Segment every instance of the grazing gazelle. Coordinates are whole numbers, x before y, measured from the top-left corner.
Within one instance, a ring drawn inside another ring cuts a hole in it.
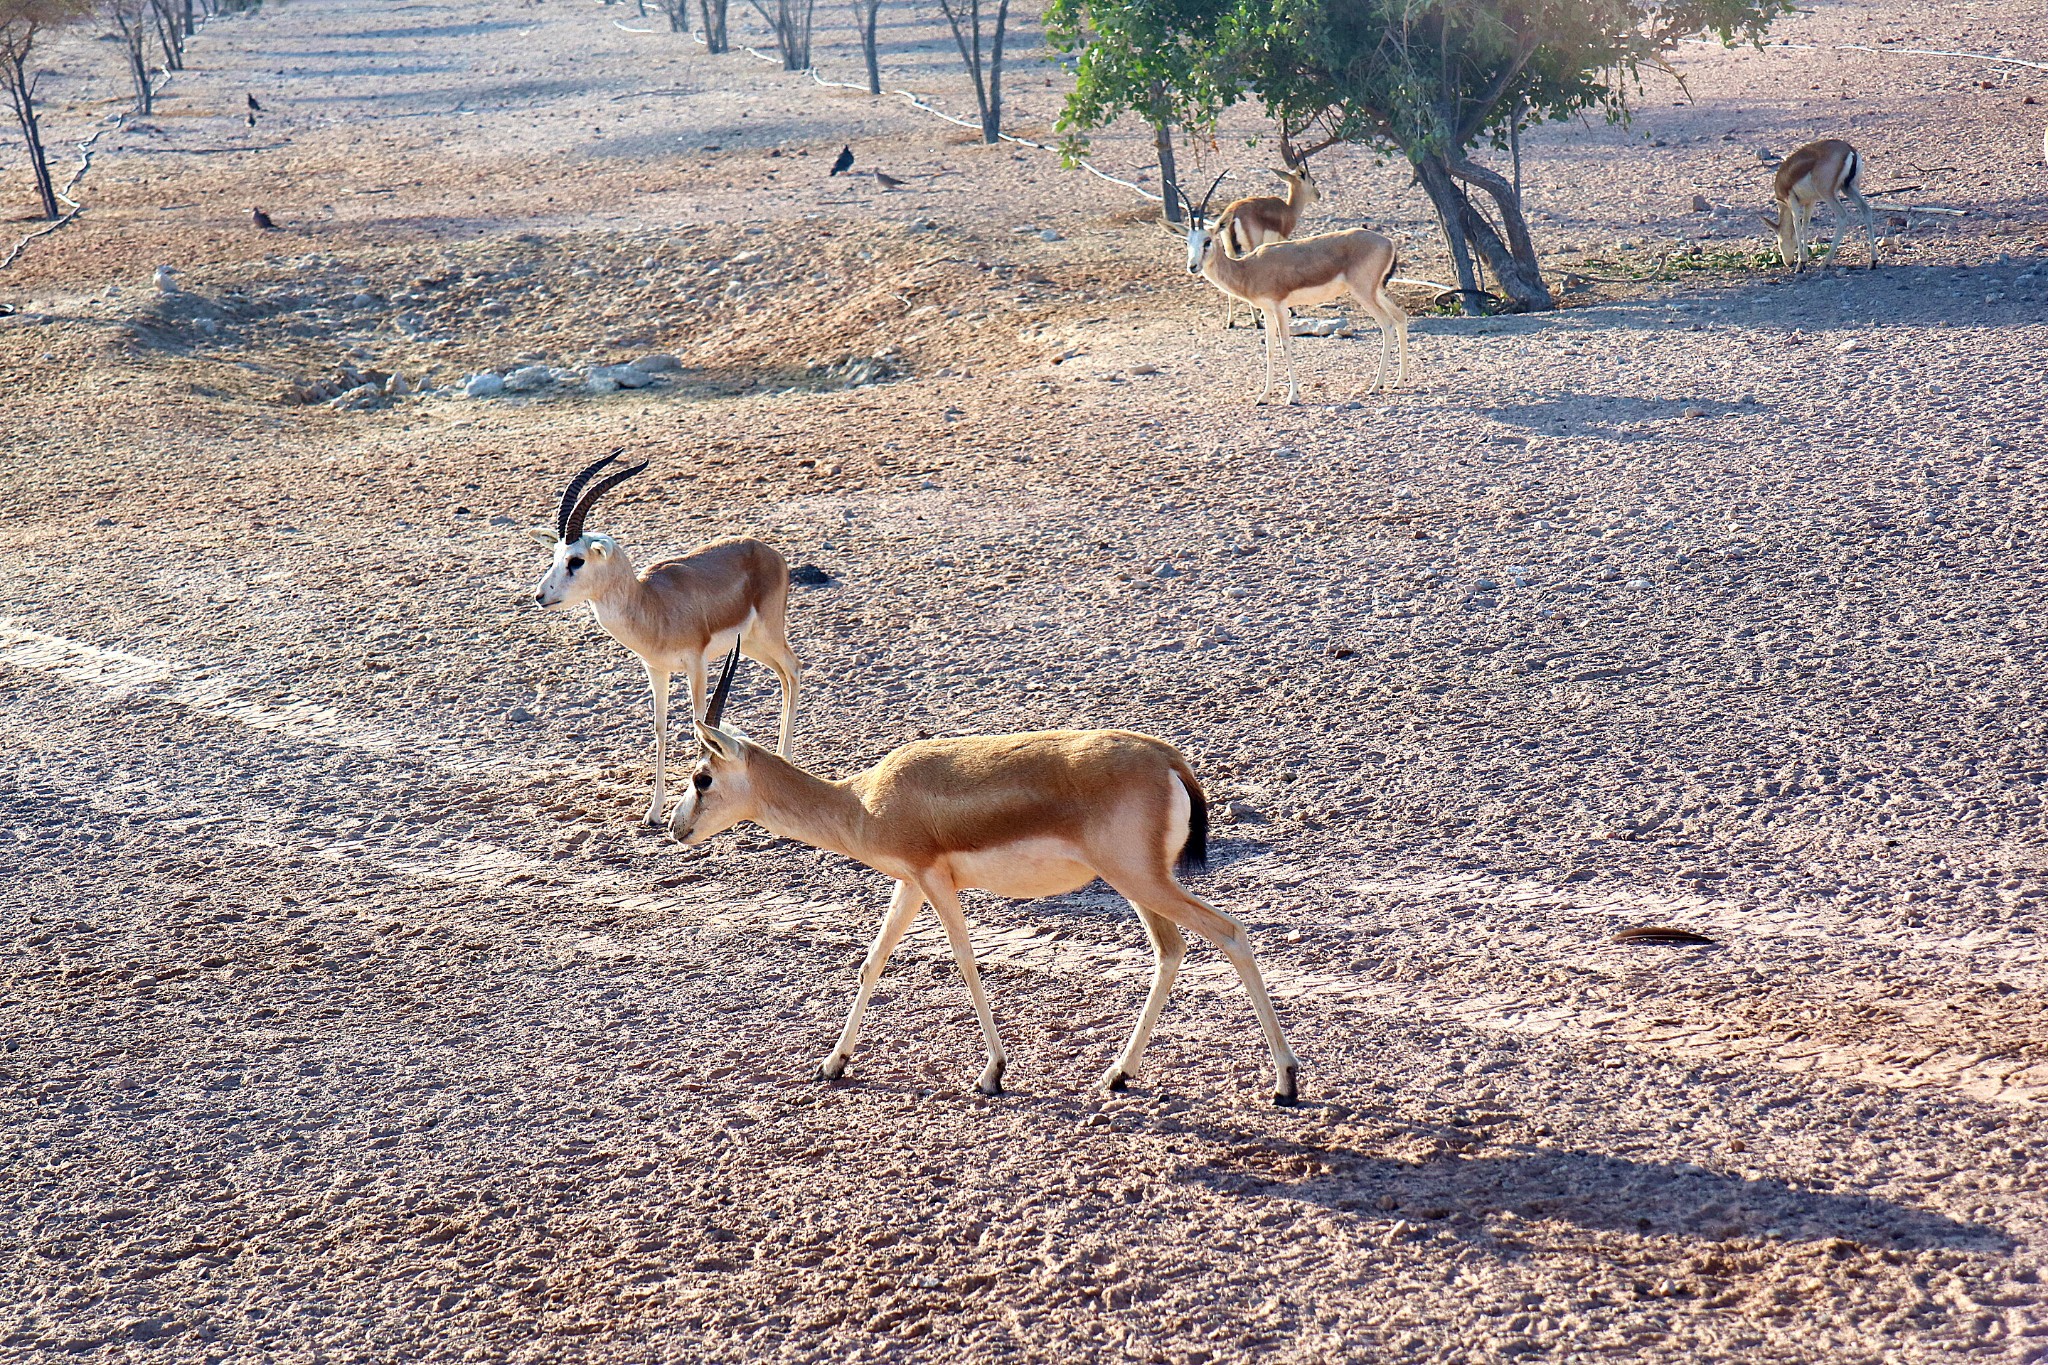
[[[1859,181],[1862,164],[1860,155],[1847,141],[1827,139],[1802,146],[1785,158],[1775,170],[1774,191],[1778,213],[1759,215],[1778,235],[1782,263],[1802,271],[1809,257],[1809,241],[1814,207],[1823,201],[1831,205],[1833,232],[1830,242],[1829,265],[1837,262],[1847,237],[1840,196],[1846,195],[1861,211],[1870,253],[1870,269],[1878,265],[1873,209],[1860,191]]]
[[[703,755],[669,820],[670,832],[691,846],[749,819],[781,837],[849,856],[895,879],[898,886],[860,973],[858,990],[839,1038],[817,1071],[822,1080],[840,1077],[849,1063],[865,1010],[890,955],[925,902],[938,913],[987,1044],[987,1064],[977,1084],[984,1094],[998,1094],[1008,1061],[982,988],[958,890],[981,887],[1003,897],[1032,898],[1069,893],[1100,877],[1134,906],[1156,953],[1150,990],[1131,1037],[1101,1083],[1116,1090],[1135,1077],[1184,955],[1183,927],[1205,937],[1231,961],[1250,998],[1276,1067],[1275,1102],[1286,1106],[1296,1099],[1298,1062],[1285,1039],[1242,925],[1183,888],[1174,870],[1205,867],[1207,822],[1205,794],[1183,756],[1162,740],[1124,731],[1056,731],[918,741],[898,748],[863,773],[838,782],[814,776],[719,724],[736,660],[729,658],[706,717],[696,724]]]
[[[1267,243],[1292,237],[1303,211],[1321,201],[1319,191],[1305,163],[1297,170],[1273,170],[1287,185],[1285,197],[1269,196],[1244,197],[1228,204],[1218,213],[1215,228],[1225,251],[1234,256],[1242,256]],[[1236,298],[1226,293],[1225,329],[1232,327]]]
[[[641,658],[652,690],[656,738],[653,790],[646,822],[659,826],[665,801],[669,683],[674,672],[687,675],[694,716],[706,712],[706,655],[736,648],[776,672],[783,690],[779,750],[788,755],[798,697],[800,667],[785,634],[790,572],[782,555],[761,540],[734,538],[704,544],[679,557],[659,560],[637,574],[625,548],[611,535],[584,532],[585,519],[598,499],[613,487],[646,469],[646,462],[611,473],[591,486],[592,476],[623,453],[616,451],[581,471],[565,489],[554,526],[533,526],[527,534],[555,551],[552,566],[536,588],[535,599],[545,609],[588,603],[601,629]]]
[[[1289,405],[1299,401],[1294,371],[1290,308],[1333,301],[1349,293],[1380,327],[1382,345],[1373,388],[1396,386],[1408,377],[1408,315],[1384,291],[1397,263],[1394,243],[1382,234],[1360,228],[1270,243],[1238,258],[1221,250],[1216,232],[1206,224],[1207,196],[1198,209],[1183,192],[1181,202],[1189,208],[1187,239],[1189,273],[1203,276],[1224,293],[1256,305],[1265,315],[1265,385],[1258,400],[1263,404],[1272,387],[1274,347],[1279,344],[1287,361]],[[1398,377],[1388,381],[1389,360],[1398,345]]]

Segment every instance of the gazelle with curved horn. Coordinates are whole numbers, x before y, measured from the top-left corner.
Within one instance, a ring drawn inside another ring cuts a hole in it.
[[[1242,256],[1270,242],[1292,238],[1303,212],[1322,198],[1305,161],[1298,168],[1272,171],[1287,185],[1285,196],[1250,196],[1231,201],[1217,215],[1215,228],[1224,250],[1232,256]],[[1226,293],[1225,330],[1232,326],[1236,298]]]
[[[1777,215],[1763,214],[1759,217],[1778,234],[1781,260],[1796,271],[1803,271],[1809,258],[1813,209],[1822,201],[1830,205],[1832,225],[1828,265],[1837,264],[1847,235],[1841,196],[1847,196],[1861,212],[1873,271],[1878,264],[1873,207],[1860,191],[1861,155],[1846,141],[1827,138],[1798,148],[1779,163],[1773,178]]]
[[[1210,941],[1230,960],[1249,996],[1275,1066],[1275,1102],[1287,1106],[1296,1100],[1298,1061],[1287,1043],[1242,925],[1185,888],[1174,872],[1206,866],[1207,809],[1203,790],[1184,757],[1165,741],[1121,730],[1059,731],[923,740],[900,747],[860,774],[838,782],[815,776],[719,724],[734,662],[730,659],[709,712],[696,728],[703,755],[669,819],[671,835],[693,846],[749,819],[780,836],[849,856],[896,880],[896,889],[862,969],[849,1017],[817,1074],[836,1080],[848,1066],[868,1003],[895,947],[926,902],[938,913],[988,1046],[980,1091],[998,1094],[1008,1061],[980,980],[958,891],[981,887],[1003,897],[1032,898],[1069,893],[1100,877],[1133,905],[1156,953],[1151,987],[1129,1041],[1101,1081],[1112,1090],[1135,1078],[1185,952],[1184,928]]]
[[[764,663],[779,676],[782,698],[779,750],[786,757],[791,743],[799,689],[800,663],[788,644],[786,629],[789,571],[783,556],[763,541],[740,538],[717,540],[637,572],[623,546],[611,535],[584,532],[585,521],[596,502],[609,490],[647,468],[646,462],[611,472],[592,485],[591,479],[623,453],[620,449],[578,473],[563,494],[555,525],[529,527],[529,536],[554,549],[553,563],[535,590],[535,600],[545,609],[587,604],[602,630],[641,658],[652,691],[656,738],[653,790],[646,822],[659,825],[666,795],[669,681],[677,671],[686,674],[695,717],[706,714],[706,655],[730,649]]]
[[[1396,265],[1395,244],[1383,234],[1360,228],[1270,243],[1238,258],[1221,249],[1217,233],[1205,220],[1215,183],[1198,209],[1176,185],[1166,187],[1190,208],[1187,233],[1187,268],[1230,296],[1252,303],[1265,315],[1265,384],[1258,401],[1263,403],[1273,387],[1273,354],[1277,343],[1286,357],[1289,405],[1299,401],[1293,362],[1291,307],[1328,303],[1349,294],[1379,325],[1382,343],[1373,388],[1392,388],[1408,379],[1408,315],[1385,292]],[[1398,376],[1388,381],[1389,362],[1398,348]]]

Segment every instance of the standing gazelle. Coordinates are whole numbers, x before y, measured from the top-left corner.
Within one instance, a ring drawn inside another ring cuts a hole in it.
[[[1286,1106],[1296,1099],[1298,1062],[1285,1039],[1242,925],[1183,888],[1174,870],[1205,867],[1207,818],[1204,792],[1183,756],[1162,740],[1124,731],[1056,731],[918,741],[898,748],[863,773],[838,782],[817,777],[719,725],[736,660],[729,658],[707,716],[696,725],[703,756],[670,819],[670,832],[690,846],[750,819],[774,834],[854,858],[896,880],[896,891],[860,973],[858,990],[839,1039],[818,1069],[822,1080],[840,1077],[851,1057],[866,1008],[892,951],[927,901],[941,921],[985,1037],[988,1061],[978,1088],[997,1095],[1008,1062],[981,984],[958,891],[981,887],[1003,897],[1032,898],[1069,893],[1100,877],[1133,905],[1157,955],[1150,989],[1132,1036],[1101,1082],[1112,1090],[1135,1078],[1186,949],[1180,930],[1189,928],[1214,944],[1232,963],[1250,998],[1276,1067],[1275,1102]]]
[[[584,533],[584,521],[599,497],[648,467],[646,462],[611,473],[591,486],[591,477],[621,454],[618,450],[581,471],[564,491],[555,526],[533,526],[527,534],[555,551],[552,566],[536,588],[535,599],[545,609],[588,603],[601,629],[641,658],[652,691],[656,736],[653,788],[647,823],[659,826],[665,799],[669,683],[674,672],[686,674],[695,717],[704,715],[707,704],[706,655],[736,648],[775,671],[783,690],[779,750],[786,757],[791,742],[799,688],[800,664],[789,645],[785,626],[790,577],[784,557],[765,542],[734,537],[702,545],[679,557],[657,561],[638,574],[623,546],[611,535]]]
[[[1258,400],[1263,403],[1272,389],[1274,348],[1279,345],[1287,361],[1289,405],[1299,401],[1293,361],[1290,308],[1334,301],[1348,293],[1379,325],[1382,344],[1373,388],[1396,386],[1408,378],[1408,315],[1384,290],[1397,264],[1394,243],[1382,234],[1362,228],[1270,243],[1238,258],[1222,250],[1215,230],[1206,224],[1207,197],[1199,209],[1182,193],[1181,200],[1189,209],[1187,240],[1189,273],[1203,276],[1224,293],[1256,305],[1265,315],[1265,384]],[[1398,346],[1398,377],[1388,381],[1389,362]]]
[[[1303,212],[1320,201],[1320,193],[1305,163],[1296,170],[1273,170],[1287,186],[1285,196],[1250,196],[1230,202],[1218,213],[1215,228],[1224,250],[1232,256],[1242,256],[1267,243],[1292,237]],[[1232,327],[1236,298],[1226,293],[1225,329]]]
[[[1776,215],[1762,214],[1762,220],[1777,232],[1782,263],[1802,271],[1807,261],[1813,211],[1819,202],[1828,202],[1833,219],[1828,264],[1837,264],[1847,236],[1840,196],[1846,195],[1861,211],[1870,253],[1870,269],[1878,265],[1873,209],[1860,191],[1861,156],[1849,143],[1838,139],[1828,139],[1801,146],[1782,161],[1775,171],[1774,194],[1778,211]]]

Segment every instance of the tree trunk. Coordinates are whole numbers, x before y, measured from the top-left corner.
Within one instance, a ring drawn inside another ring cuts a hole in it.
[[[1458,179],[1482,188],[1493,198],[1507,234],[1507,257],[1501,261],[1489,250],[1488,262],[1505,293],[1525,311],[1548,311],[1555,308],[1555,300],[1545,284],[1515,186],[1499,174],[1466,160],[1449,164],[1450,173]],[[1493,230],[1487,225],[1489,238]]]
[[[61,216],[34,106],[33,83],[25,68],[27,53],[25,44],[23,51],[7,53],[4,69],[0,69],[0,80],[4,80],[27,148],[38,195],[45,218],[53,220]]]
[[[1480,287],[1463,228],[1461,210],[1470,210],[1440,157],[1424,155],[1412,161],[1419,179],[1437,211],[1446,243],[1451,253],[1459,284],[1461,311],[1468,316],[1479,316],[1485,314],[1484,293]]]
[[[1177,170],[1171,130],[1163,120],[1154,124],[1155,146],[1164,202],[1164,218],[1167,223],[1179,226],[1184,220],[1183,212],[1173,188],[1177,185]]]
[[[879,70],[877,39],[877,25],[880,0],[856,0],[856,16],[860,28],[869,94],[878,96],[882,93]]]
[[[956,7],[958,0],[939,0],[942,11],[948,21],[973,85],[984,144],[992,145],[1001,140],[1001,77],[1009,0],[1000,0],[986,65],[983,58],[980,0],[966,0],[964,12],[966,23],[962,23],[963,11]]]
[[[730,50],[727,38],[727,0],[700,0],[700,8],[703,20],[706,48],[709,53],[721,54]]]

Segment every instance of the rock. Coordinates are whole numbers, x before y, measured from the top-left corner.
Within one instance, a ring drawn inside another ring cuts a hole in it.
[[[611,380],[617,387],[627,389],[639,389],[647,387],[655,381],[649,373],[627,365],[620,365],[592,371],[592,379],[602,377]]]
[[[792,584],[808,586],[824,586],[831,582],[831,576],[821,568],[813,564],[806,563],[790,570],[790,580]]]
[[[1840,343],[1834,347],[1834,353],[1844,355],[1856,353],[1867,349],[1863,342],[1852,339]]]
[[[1704,196],[1695,193],[1692,200],[1691,211],[1695,213],[1712,213],[1712,206]]]
[[[1156,375],[1160,373],[1160,366],[1150,363],[1141,363],[1130,368],[1129,373],[1134,376]]]
[[[622,386],[609,372],[598,372],[591,375],[585,383],[585,391],[592,394],[605,394],[619,391]]]
[[[1761,147],[1755,150],[1759,161],[1767,164],[1781,159],[1768,149]]]
[[[1681,411],[1682,418],[1701,418],[1708,415],[1705,409],[1697,406],[1688,406]]]
[[[516,518],[502,514],[495,514],[489,520],[489,524],[494,527],[509,527],[517,525]]]
[[[551,368],[543,364],[524,366],[504,376],[503,385],[506,390],[514,392],[534,392],[555,382],[555,376]]]
[[[758,250],[747,250],[730,257],[729,264],[741,266],[758,263],[765,259],[765,252]]]
[[[373,383],[364,383],[346,391],[331,400],[329,406],[342,410],[365,410],[375,408],[382,404],[384,395],[380,385]]]
[[[533,715],[523,707],[515,706],[506,713],[506,720],[515,723],[528,723],[534,720]]]
[[[1234,800],[1226,803],[1224,810],[1232,824],[1257,825],[1268,823],[1266,815],[1246,802]]]
[[[371,309],[379,306],[382,301],[376,295],[367,292],[354,295],[350,302],[350,306],[358,310]]]
[[[500,395],[506,390],[506,383],[504,378],[493,372],[485,372],[476,375],[467,380],[464,386],[464,394],[471,398],[484,398]]]
[[[645,374],[656,374],[680,371],[683,367],[678,357],[668,354],[650,354],[637,358],[629,363],[629,368]]]
[[[1180,571],[1169,561],[1163,561],[1153,570],[1153,576],[1164,579],[1176,578],[1182,576]]]
[[[403,374],[393,374],[385,384],[384,391],[387,396],[400,397],[411,394],[415,390]]]
[[[1054,229],[1046,228],[1038,233],[1039,239],[1045,242],[1056,242],[1062,240],[1061,234]]]

